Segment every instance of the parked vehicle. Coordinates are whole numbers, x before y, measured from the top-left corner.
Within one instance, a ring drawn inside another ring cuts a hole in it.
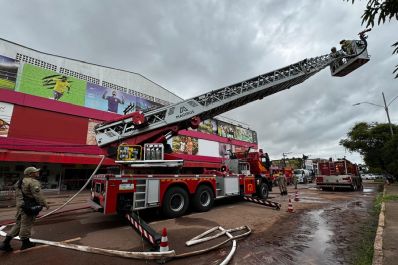
[[[350,189],[354,191],[358,190],[362,190],[362,180],[359,174],[358,166],[352,163],[346,159],[342,159],[337,161],[322,162],[318,163],[318,167],[320,171],[320,175],[316,177],[316,185],[324,190],[330,189],[335,190],[333,189],[339,188]]]
[[[312,182],[312,178],[309,170],[305,169],[296,169],[294,170],[294,174],[298,179],[298,183],[302,183],[306,184],[310,182]]]
[[[364,174],[362,175],[362,179],[369,180],[374,180],[378,177],[376,175],[369,173]]]

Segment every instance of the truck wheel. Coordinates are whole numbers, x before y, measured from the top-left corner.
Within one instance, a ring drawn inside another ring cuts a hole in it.
[[[169,218],[175,218],[183,215],[186,211],[188,207],[189,203],[189,198],[187,193],[183,188],[179,187],[173,187],[169,188],[164,196],[163,204],[162,209],[164,214]]]
[[[212,208],[214,201],[214,194],[212,189],[208,186],[202,185],[203,186],[199,186],[193,198],[193,206],[196,210],[200,212],[204,212],[209,210]]]
[[[257,195],[260,199],[267,199],[269,194],[268,187],[266,183],[261,183],[259,187],[258,186]]]

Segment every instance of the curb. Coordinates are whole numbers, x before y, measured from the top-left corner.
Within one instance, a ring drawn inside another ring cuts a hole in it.
[[[378,227],[376,233],[374,244],[374,251],[372,265],[382,265],[383,263],[383,234],[385,223],[385,204],[386,203],[382,202],[381,209],[379,216]],[[384,198],[386,191],[386,186],[384,186],[383,194],[383,198]]]

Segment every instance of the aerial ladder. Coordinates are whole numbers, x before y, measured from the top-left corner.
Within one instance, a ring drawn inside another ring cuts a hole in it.
[[[167,217],[173,218],[183,215],[190,204],[199,212],[207,211],[212,207],[214,199],[241,196],[248,201],[280,210],[281,204],[267,200],[267,188],[260,170],[256,176],[250,172],[250,163],[236,159],[211,174],[177,174],[173,171],[168,171],[166,167],[172,170],[183,166],[183,160],[165,159],[164,143],[181,129],[197,128],[201,121],[208,119],[253,101],[261,99],[301,83],[326,67],[330,67],[332,76],[345,76],[369,61],[365,31],[360,34],[360,40],[351,40],[350,55],[343,51],[334,52],[313,58],[306,59],[279,69],[173,104],[145,112],[137,111],[125,115],[118,119],[98,124],[95,129],[97,145],[107,150],[109,156],[116,157],[116,163],[128,165],[119,173],[94,176],[92,186],[91,201],[101,208],[104,214],[123,213],[135,229],[154,246],[158,246],[161,237],[139,217],[139,211],[159,206]]]
[[[113,147],[113,154],[116,146],[123,142],[132,145],[141,145],[146,142],[161,143],[181,130],[189,128],[197,128],[200,122],[249,103],[255,100],[259,100],[278,92],[288,89],[303,82],[326,67],[330,66],[332,76],[344,76],[358,68],[369,61],[369,56],[367,52],[367,42],[365,33],[370,30],[365,30],[359,33],[360,40],[351,40],[351,46],[352,54],[347,54],[341,50],[336,53],[331,53],[312,58],[302,60],[298,62],[276,70],[215,90],[200,95],[180,102],[145,112],[138,111],[125,115],[119,119],[110,121],[97,125],[95,129],[97,144],[102,148]],[[112,153],[112,149],[108,149],[108,153]]]

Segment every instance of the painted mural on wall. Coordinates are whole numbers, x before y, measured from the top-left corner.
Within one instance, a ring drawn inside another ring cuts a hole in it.
[[[11,123],[11,119],[14,105],[9,103],[4,102],[0,102],[0,137],[6,137],[8,136],[9,128]]]
[[[172,147],[173,153],[185,154],[192,155],[196,155],[198,152],[198,139],[193,137],[179,135],[172,138]]]
[[[18,69],[20,64],[13,59],[5,56],[0,56],[0,88],[14,90],[15,88],[16,81]]]
[[[43,68],[28,64],[24,64],[21,76],[20,75],[16,91],[22,92],[37,96],[70,103],[77,105],[84,106],[86,90],[86,81],[80,80],[73,77],[66,76]]]

